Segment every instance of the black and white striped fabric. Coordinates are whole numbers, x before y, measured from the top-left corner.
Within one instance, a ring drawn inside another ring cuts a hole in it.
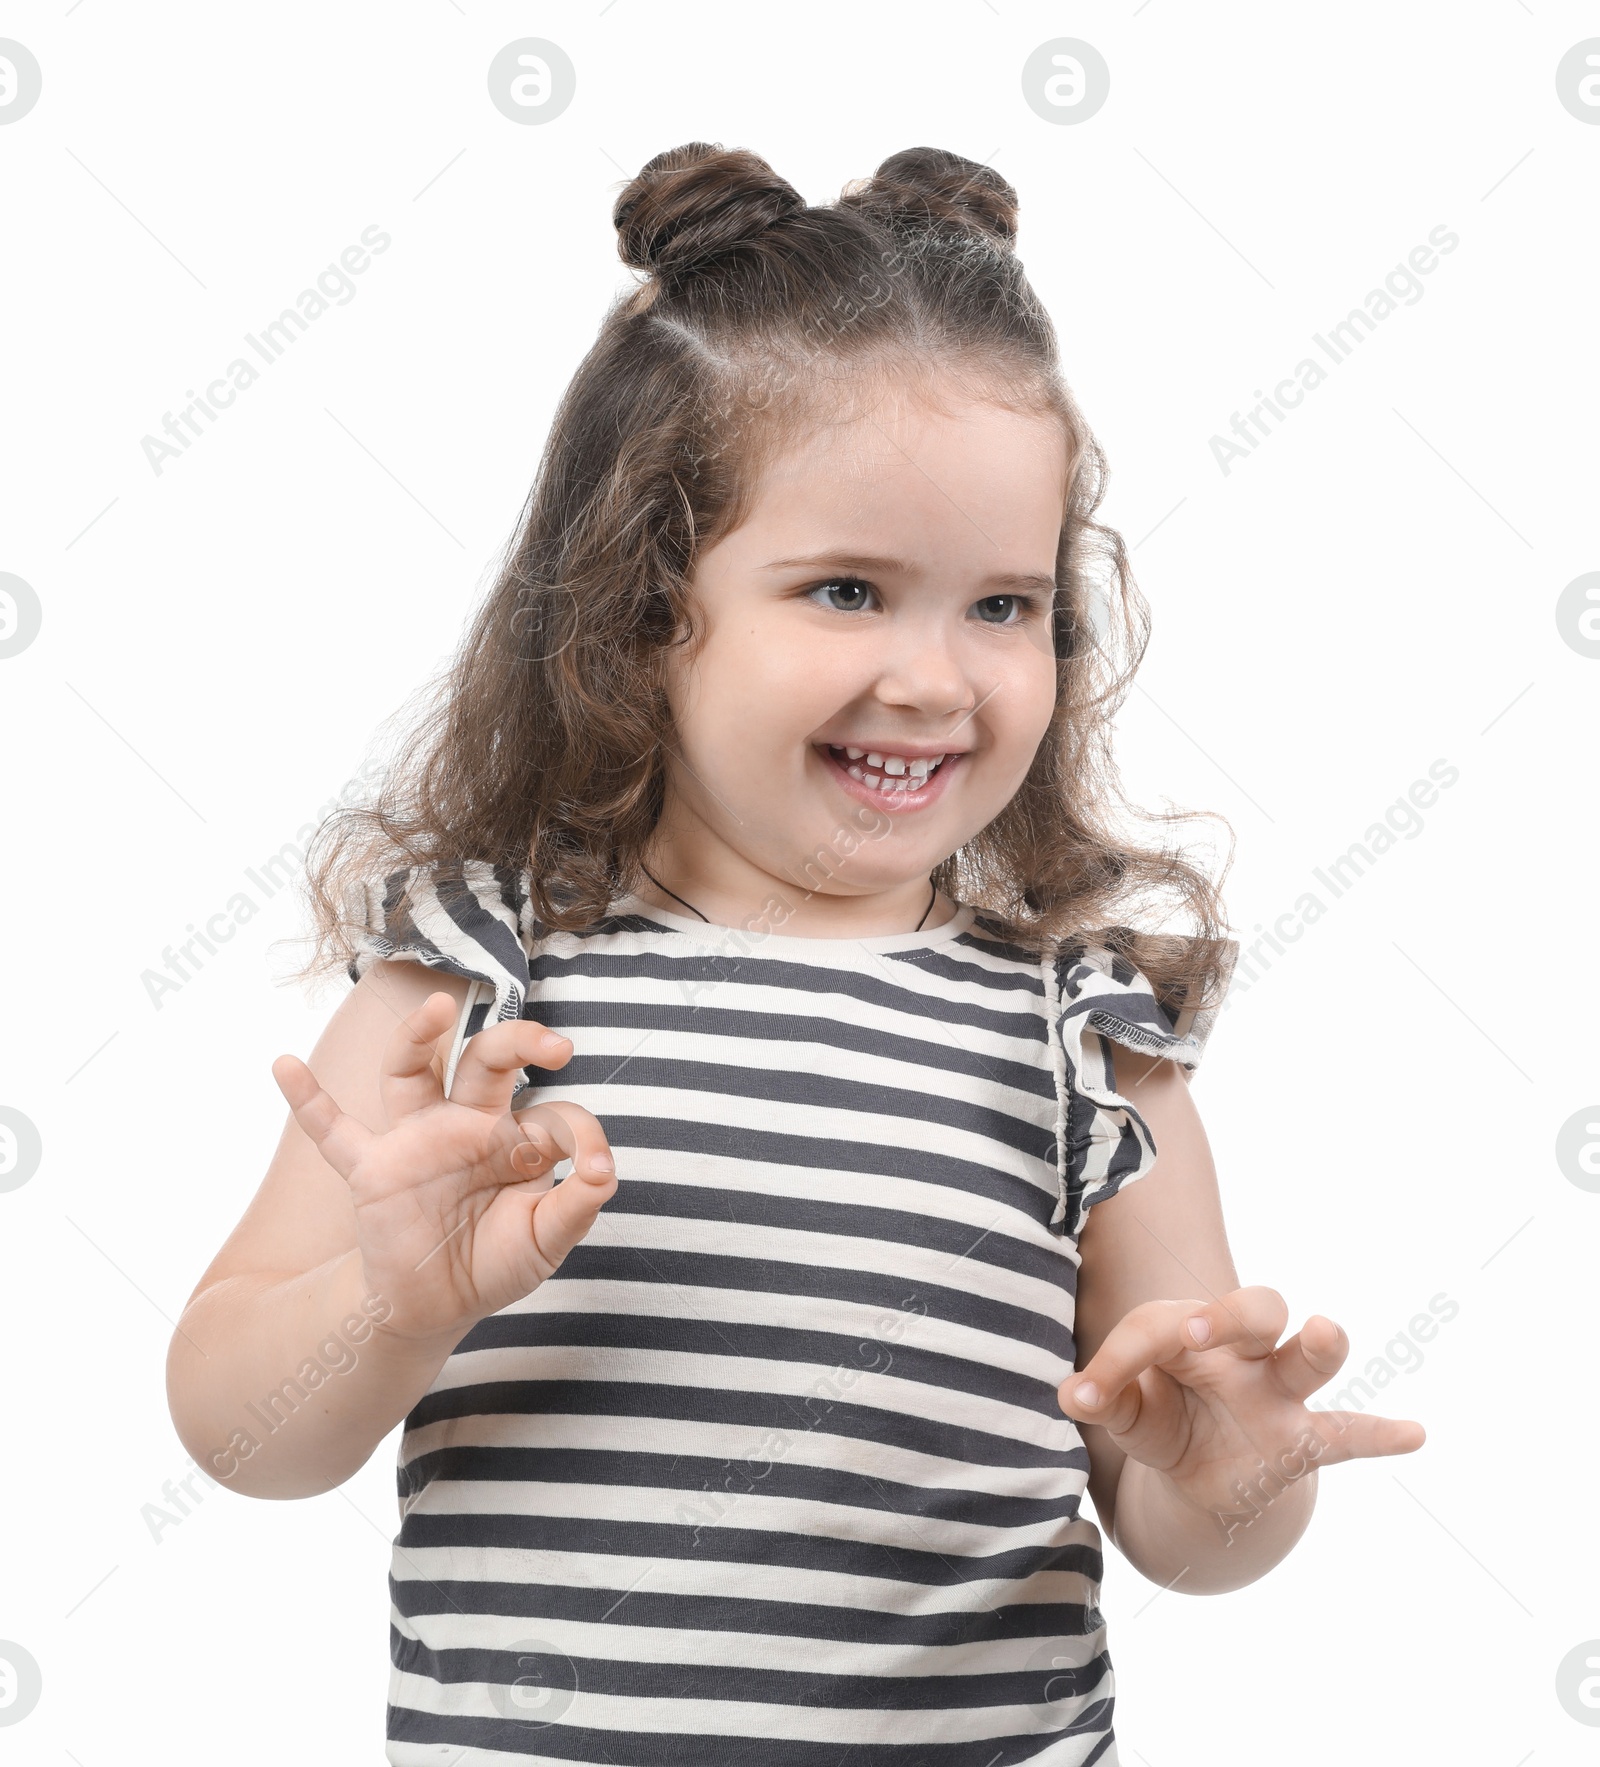
[[[1073,1306],[1085,1212],[1151,1168],[1150,1129],[1117,1090],[1109,1040],[1195,1068],[1215,1013],[1172,1023],[1142,975],[1100,948],[1072,946],[1043,961],[1010,945],[969,906],[932,931],[841,941],[714,926],[625,897],[584,934],[555,933],[533,919],[526,874],[475,862],[397,872],[356,906],[367,928],[350,979],[381,958],[409,959],[473,980],[461,1034],[523,1015],[566,1033],[576,1052],[562,1071],[530,1070],[518,1102],[570,1098],[602,1120],[620,1178],[592,1233],[547,1284],[469,1331],[404,1422],[391,1578],[392,1652],[387,1759],[404,1767],[563,1763],[703,1767],[1115,1767],[1112,1666],[1101,1609],[1102,1535],[1082,1509],[1088,1453],[1055,1393],[1074,1365]]]

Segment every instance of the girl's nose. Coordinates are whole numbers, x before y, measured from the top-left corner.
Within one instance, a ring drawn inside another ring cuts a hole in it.
[[[938,625],[907,624],[889,637],[876,686],[876,696],[883,704],[914,709],[926,716],[935,717],[971,712],[978,702],[979,691],[961,656]]]

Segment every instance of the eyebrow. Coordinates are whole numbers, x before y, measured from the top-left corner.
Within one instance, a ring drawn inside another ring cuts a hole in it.
[[[764,568],[772,571],[802,568],[851,569],[882,574],[913,575],[913,567],[898,558],[837,551],[770,561]],[[1058,586],[1056,579],[1051,573],[993,573],[984,579],[982,586],[1003,589],[1031,589],[1052,594]]]

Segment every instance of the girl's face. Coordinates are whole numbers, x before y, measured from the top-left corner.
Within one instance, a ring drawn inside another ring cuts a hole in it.
[[[865,416],[812,433],[769,467],[743,524],[700,555],[692,582],[706,636],[693,662],[673,652],[668,688],[678,749],[668,760],[667,804],[646,864],[716,922],[735,923],[776,896],[796,909],[794,931],[908,930],[928,899],[928,873],[990,822],[1017,791],[1052,716],[1057,686],[1050,613],[1067,484],[1067,446],[1059,421],[962,399],[940,413],[900,386]]]

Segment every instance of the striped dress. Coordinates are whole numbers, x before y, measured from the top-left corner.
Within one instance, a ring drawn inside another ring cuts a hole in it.
[[[1156,1152],[1148,1127],[1116,1088],[1109,1041],[1196,1067],[1215,1013],[1170,1020],[1144,976],[1102,948],[1076,943],[1043,960],[1013,946],[970,905],[932,931],[824,940],[712,925],[625,897],[581,935],[549,930],[532,916],[527,873],[474,861],[397,872],[358,899],[354,980],[379,958],[410,959],[471,980],[446,1083],[465,1039],[492,1022],[526,1016],[569,1035],[575,1052],[563,1070],[528,1069],[514,1105],[568,1098],[602,1121],[620,1177],[592,1232],[546,1284],[469,1330],[403,1423],[390,1586],[392,1660],[385,1758],[404,1767],[607,1762],[616,1767],[1114,1767],[1113,1674],[1101,1608],[1102,1535],[1083,1509],[1088,1452],[1055,1392],[1074,1366],[1074,1300],[1085,1211],[1149,1170]]]

